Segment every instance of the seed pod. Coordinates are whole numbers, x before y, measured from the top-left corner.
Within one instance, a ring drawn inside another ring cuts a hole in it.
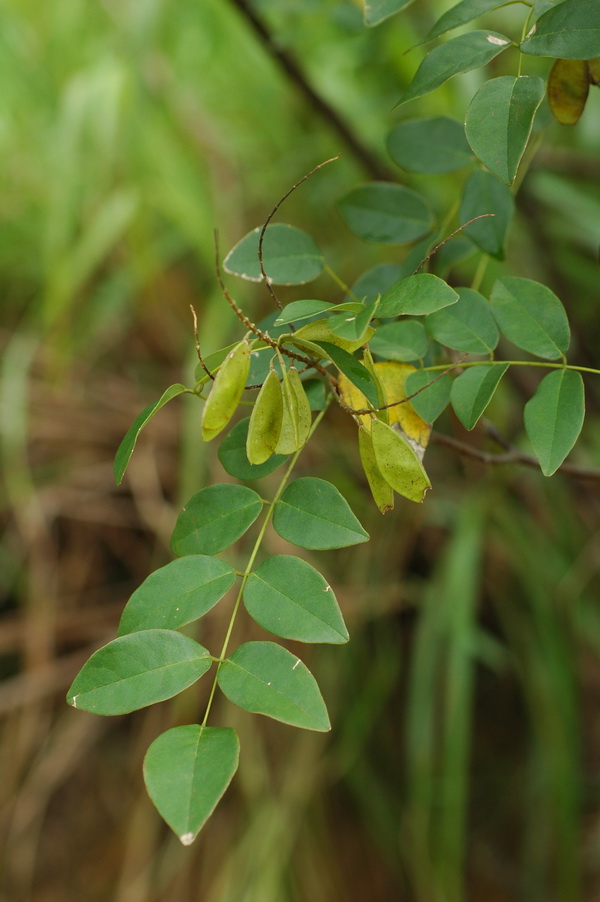
[[[262,386],[251,414],[246,445],[247,457],[251,464],[258,465],[263,463],[274,453],[281,432],[283,415],[283,404],[282,393],[278,375],[274,370],[270,371]]]
[[[250,366],[250,350],[248,342],[244,340],[237,345],[224,360],[215,378],[208,398],[205,404],[202,417],[202,436],[204,441],[210,441],[223,430],[231,418],[237,407],[248,377]]]
[[[359,426],[359,449],[362,465],[374,499],[377,506],[383,515],[394,507],[394,493],[392,488],[383,476],[376,461],[371,433],[363,426]]]
[[[426,492],[431,486],[429,479],[416,453],[403,436],[398,432],[378,419],[373,419],[371,433],[376,463],[383,477],[397,493],[415,502],[422,502]]]
[[[549,75],[547,89],[549,105],[554,116],[561,124],[572,125],[576,124],[583,112],[588,95],[590,78],[588,63],[582,60],[571,60],[557,59],[553,65]]]
[[[279,454],[288,454],[293,453],[303,447],[308,437],[312,423],[310,405],[297,371],[294,366],[284,371],[282,384],[283,414],[282,425],[279,440],[274,450]]]

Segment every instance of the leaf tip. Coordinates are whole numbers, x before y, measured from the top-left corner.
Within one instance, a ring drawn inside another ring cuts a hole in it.
[[[195,838],[195,834],[191,832],[187,832],[179,836],[180,841],[185,847],[190,846],[193,842]]]
[[[77,704],[78,694],[75,695],[69,698],[67,698],[67,703],[72,706],[72,707],[77,708]]]

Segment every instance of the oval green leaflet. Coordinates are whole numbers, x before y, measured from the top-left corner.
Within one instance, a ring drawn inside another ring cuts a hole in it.
[[[250,348],[247,341],[243,340],[226,357],[216,376],[204,408],[202,418],[202,437],[204,441],[209,441],[216,437],[225,427],[231,418],[238,405],[247,380],[250,367]]]

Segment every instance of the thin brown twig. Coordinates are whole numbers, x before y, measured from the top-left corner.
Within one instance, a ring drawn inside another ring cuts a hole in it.
[[[366,415],[375,413],[379,411],[391,408],[408,402],[412,399],[435,383],[448,373],[461,365],[467,355],[465,353],[461,358],[442,371],[428,383],[421,387],[411,394],[397,401],[391,402],[380,407],[374,408],[354,409],[344,403],[342,406],[349,412],[355,415]]]
[[[301,184],[326,165],[339,159],[342,154],[337,155],[320,163],[308,172],[283,195],[270,212],[261,229],[258,245],[258,257],[261,273],[270,294],[277,307],[283,311],[283,306],[272,287],[271,281],[268,278],[264,268],[263,255],[263,243],[266,230],[273,217],[284,202]],[[292,323],[292,331],[294,331],[294,327]]]
[[[206,365],[201,352],[199,340],[199,335],[197,315],[193,305],[189,304],[192,315],[194,326],[194,332],[196,352],[200,363],[203,369],[210,379],[212,380],[216,379]]]
[[[490,213],[486,213],[473,218],[460,226],[433,248],[420,263],[413,273],[413,275],[417,274],[434,255],[447,243],[473,223],[481,219],[495,216],[497,214]]]
[[[431,442],[448,447],[462,455],[490,465],[519,464],[540,470],[539,463],[535,457],[513,448],[502,454],[487,452],[460,441],[450,436],[433,431],[431,435]],[[563,463],[556,471],[584,480],[600,482],[600,470],[582,467],[568,463]]]

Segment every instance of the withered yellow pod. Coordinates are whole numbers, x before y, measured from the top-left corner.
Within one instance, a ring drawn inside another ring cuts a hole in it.
[[[224,360],[213,382],[211,391],[205,404],[202,417],[202,437],[204,441],[210,441],[222,431],[230,420],[238,405],[248,377],[250,366],[250,350],[248,342],[244,340],[237,345]]]
[[[297,370],[293,366],[284,372],[282,384],[283,415],[280,436],[275,451],[279,454],[290,454],[299,450],[306,442],[310,431],[312,418],[310,405]]]
[[[588,63],[582,60],[573,60],[557,59],[553,65],[549,75],[547,89],[549,105],[554,116],[561,124],[572,125],[576,124],[583,113],[589,92],[590,75]]]
[[[246,448],[247,457],[251,464],[258,465],[263,463],[274,453],[281,433],[283,414],[283,403],[282,392],[278,375],[271,369],[261,388],[252,411],[249,424]]]

